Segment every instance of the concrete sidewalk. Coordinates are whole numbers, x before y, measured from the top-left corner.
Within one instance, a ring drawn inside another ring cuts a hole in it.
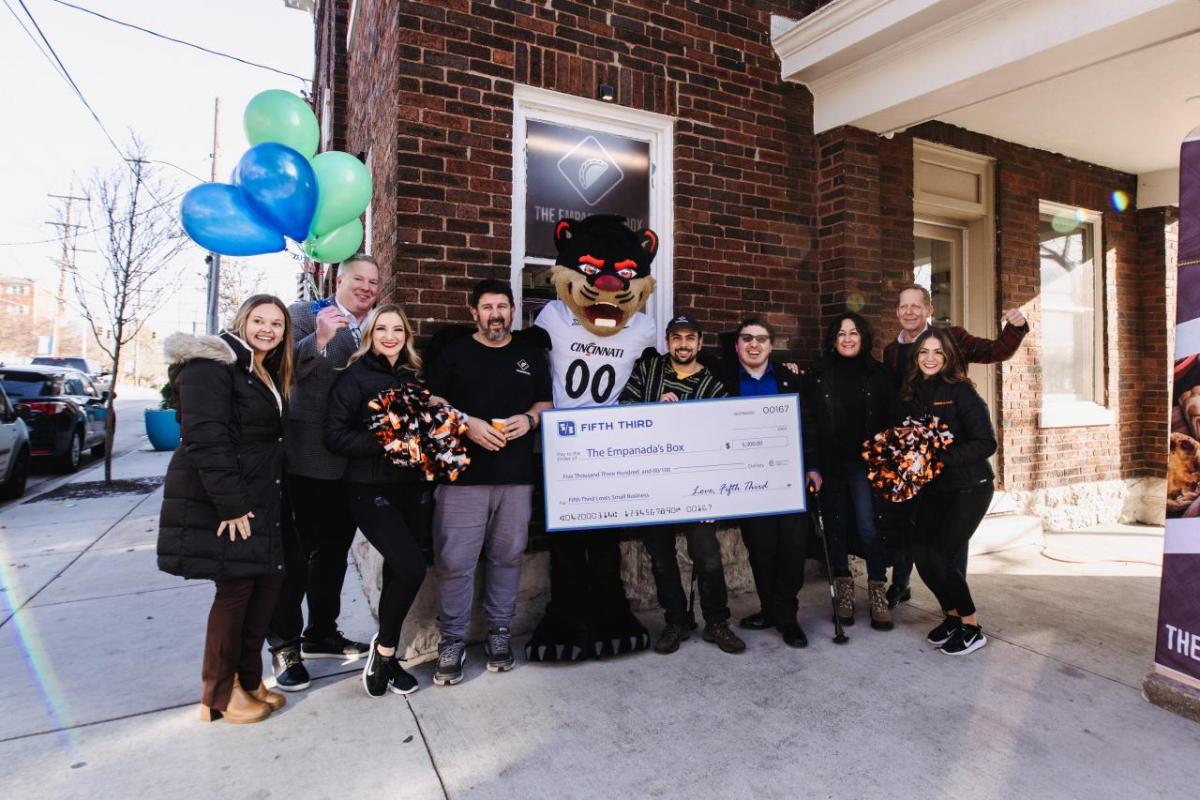
[[[811,582],[802,595],[802,620],[813,643],[804,651],[788,650],[774,633],[747,633],[748,652],[730,657],[695,637],[672,657],[645,654],[576,666],[520,665],[511,674],[486,674],[478,647],[469,651],[466,681],[454,688],[431,687],[429,664],[415,668],[423,688],[411,697],[367,698],[355,663],[310,662],[315,684],[261,726],[202,725],[196,718],[200,655],[211,584],[182,581],[156,571],[154,553],[160,492],[85,500],[31,502],[3,510],[0,533],[0,798],[308,798],[363,796],[414,798],[943,798],[1193,798],[1200,778],[1200,726],[1143,702],[1139,684],[1151,664],[1162,531],[1130,527],[1045,536],[1046,543],[971,558],[972,584],[991,645],[966,659],[947,658],[924,644],[923,635],[938,620],[931,597],[922,592],[899,610],[896,631],[873,632],[861,612],[846,647],[832,645],[826,586]],[[343,629],[365,639],[374,625],[353,571],[344,594]],[[119,478],[162,475],[168,455],[139,451],[117,460]],[[753,610],[745,596],[736,601],[735,616]],[[661,621],[651,614],[645,621],[655,633]]]

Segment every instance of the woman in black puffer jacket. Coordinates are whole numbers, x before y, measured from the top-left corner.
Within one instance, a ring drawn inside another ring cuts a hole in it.
[[[363,673],[364,688],[373,697],[383,696],[389,688],[395,693],[407,694],[419,688],[416,680],[400,666],[396,656],[402,625],[427,571],[415,531],[422,517],[420,505],[428,500],[427,486],[418,469],[401,469],[386,459],[382,444],[368,428],[374,413],[367,404],[385,390],[419,383],[420,358],[416,355],[410,322],[399,305],[389,304],[375,308],[364,323],[361,345],[338,376],[331,391],[326,420],[325,444],[331,452],[349,458],[343,478],[349,489],[350,506],[359,529],[384,558],[381,594],[379,601],[379,632],[372,638],[371,649]]]
[[[921,490],[915,524],[916,540],[914,559],[921,578],[936,596],[944,613],[944,621],[929,633],[927,640],[948,655],[965,655],[987,644],[981,630],[965,574],[955,563],[957,554],[964,549],[986,513],[994,492],[994,473],[988,460],[998,447],[987,406],[966,376],[965,365],[951,335],[932,327],[918,337],[901,391],[902,413],[915,417],[933,415],[948,426],[955,439],[941,455],[942,473]]]
[[[283,697],[262,685],[262,647],[284,573],[284,531],[289,525],[281,484],[284,472],[283,417],[292,371],[292,334],[285,304],[271,295],[254,295],[240,307],[230,331],[217,336],[170,335],[164,344],[182,437],[167,469],[157,548],[159,569],[182,577],[214,580],[217,592],[209,615],[202,673],[201,719],[257,723],[285,703]]]
[[[812,434],[817,440],[823,481],[821,496],[831,510],[830,541],[838,618],[846,625],[854,624],[854,584],[849,567],[849,520],[853,519],[867,569],[871,622],[873,629],[890,630],[894,625],[886,597],[886,554],[877,525],[866,465],[861,456],[865,440],[887,427],[895,412],[896,395],[890,372],[871,354],[873,338],[869,323],[856,312],[846,311],[835,318],[827,329],[823,355],[809,372],[809,401],[819,422]]]

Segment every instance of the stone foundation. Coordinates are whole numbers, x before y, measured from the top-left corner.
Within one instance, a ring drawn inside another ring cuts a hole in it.
[[[1163,525],[1165,520],[1165,480],[1160,478],[1137,478],[1070,484],[1029,492],[1009,492],[1027,513],[1041,517],[1045,529],[1060,531],[1079,529],[1111,522]]]
[[[1200,690],[1153,671],[1148,674],[1143,683],[1143,696],[1152,704],[1200,723]]]

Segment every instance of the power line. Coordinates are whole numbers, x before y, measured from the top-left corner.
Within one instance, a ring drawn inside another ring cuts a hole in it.
[[[0,242],[0,247],[16,247],[61,242],[61,236],[49,239],[25,241],[5,242]],[[134,217],[138,217],[152,212],[179,199],[187,191],[185,190],[170,196],[166,200],[137,212]],[[102,225],[100,226],[78,230],[76,235],[88,234],[102,230],[108,226]]]
[[[90,114],[116,152],[120,155],[123,162],[140,182],[140,173],[132,165],[123,151],[112,136],[95,110],[88,101],[51,44],[35,18],[30,11],[24,0],[17,0],[55,61],[62,71],[62,76],[70,85],[78,98]],[[147,186],[146,191],[154,201],[162,205],[161,201],[156,197],[151,189]]]
[[[139,31],[164,40],[196,49],[209,54],[228,59],[253,67],[266,70],[308,83],[312,82],[310,78],[306,78],[280,69],[252,61],[227,53],[215,50],[184,40],[176,38],[127,22],[110,17],[94,10],[61,0],[52,0],[57,4],[86,13],[112,23]]]
[[[5,6],[21,28],[38,50],[60,77],[65,77],[59,68],[54,62],[50,55],[44,48],[29,29],[25,22],[11,5],[8,0],[3,0]]]

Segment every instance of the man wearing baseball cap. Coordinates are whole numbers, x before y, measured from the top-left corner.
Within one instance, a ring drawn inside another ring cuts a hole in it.
[[[728,653],[740,653],[746,645],[729,627],[728,596],[715,521],[675,526],[647,527],[641,537],[651,560],[658,599],[664,611],[666,627],[653,646],[656,651],[663,654],[675,652],[696,626],[682,582],[675,547],[676,535],[682,531],[686,537],[688,552],[699,587],[700,602],[705,624],[703,638]],[[678,314],[666,325],[667,355],[649,352],[638,363],[620,396],[621,403],[690,401],[728,396],[725,387],[717,377],[698,361],[703,335],[702,327],[690,315]]]

